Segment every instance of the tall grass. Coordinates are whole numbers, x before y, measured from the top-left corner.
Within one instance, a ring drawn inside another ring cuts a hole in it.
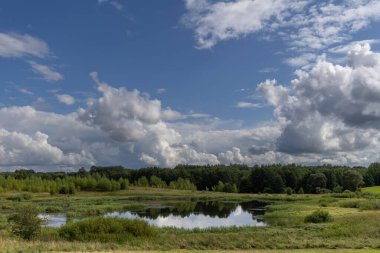
[[[127,240],[132,237],[148,237],[156,235],[156,230],[146,222],[141,220],[132,220],[120,218],[114,218],[96,217],[68,224],[67,224],[59,229],[59,236],[67,240],[88,241],[113,242],[122,242]]]

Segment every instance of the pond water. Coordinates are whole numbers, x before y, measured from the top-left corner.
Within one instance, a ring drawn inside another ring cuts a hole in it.
[[[44,220],[44,226],[51,227],[59,227],[66,224],[67,220],[66,215],[62,214],[40,214],[39,217],[40,218]]]
[[[112,212],[105,215],[105,217],[114,217],[146,220],[149,224],[161,227],[173,227],[189,229],[199,228],[201,229],[213,227],[229,227],[236,226],[238,227],[247,226],[263,227],[267,225],[263,219],[263,215],[265,211],[263,204],[258,202],[232,203],[233,202],[187,202],[183,203],[177,203],[173,205],[159,206],[152,206],[140,211]],[[57,215],[49,214],[44,217],[47,222],[45,226],[56,227],[63,226],[66,222],[66,217],[61,214]]]

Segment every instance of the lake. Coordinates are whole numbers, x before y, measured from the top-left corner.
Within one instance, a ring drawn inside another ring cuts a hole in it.
[[[246,202],[242,203],[228,202],[221,202],[211,201],[205,202],[181,202],[173,204],[163,205],[154,205],[142,210],[136,211],[113,212],[105,214],[105,217],[115,217],[133,219],[139,219],[144,220],[150,224],[159,227],[173,227],[189,229],[199,228],[200,229],[215,227],[230,227],[234,226],[239,227],[247,226],[262,227],[267,225],[263,218],[265,210],[265,204],[258,202]],[[65,215],[61,214],[44,214],[43,217],[46,221],[46,226],[53,227],[59,227],[65,224],[67,220]]]

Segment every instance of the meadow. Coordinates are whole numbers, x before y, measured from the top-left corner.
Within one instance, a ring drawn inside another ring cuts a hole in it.
[[[377,252],[380,248],[380,195],[371,188],[354,193],[304,194],[250,194],[176,190],[145,187],[131,187],[126,190],[111,192],[80,192],[73,195],[52,195],[48,193],[30,193],[8,192],[0,194],[0,246],[1,252],[70,252],[107,251],[124,252],[128,250],[139,251],[154,251],[181,250],[187,252],[230,250],[242,251],[255,249],[255,252],[295,252],[296,248],[300,252],[330,252],[326,250],[337,252]],[[42,228],[41,232],[35,239],[28,241],[23,240],[10,233],[8,218],[20,206],[30,204],[37,206],[42,213],[64,213],[72,221],[71,225],[82,219],[98,219],[108,212],[140,209],[153,205],[181,202],[208,201],[235,202],[245,202],[253,200],[261,201],[267,203],[265,218],[268,223],[268,227],[236,227],[187,230],[178,228],[159,228],[153,227],[151,232],[137,236],[116,236],[109,235],[105,237],[90,235],[83,240],[76,238],[64,237],[58,228]],[[331,217],[331,221],[320,223],[313,223],[305,222],[305,218],[316,210],[322,210],[328,212]]]

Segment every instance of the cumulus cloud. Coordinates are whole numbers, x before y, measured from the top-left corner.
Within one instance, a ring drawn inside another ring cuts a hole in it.
[[[380,148],[379,138],[380,120],[380,54],[371,51],[369,44],[357,44],[348,52],[346,65],[340,65],[334,64],[321,57],[310,70],[300,70],[296,72],[297,78],[292,81],[290,88],[285,88],[274,81],[268,81],[258,86],[270,104],[274,106],[276,116],[283,125],[282,133],[276,142],[277,151],[294,155],[313,154],[315,161],[322,161],[326,156],[330,156],[329,161],[360,161],[364,162],[370,160],[368,156],[376,157],[372,151]]]
[[[134,141],[143,137],[146,133],[146,126],[149,125],[156,124],[160,121],[162,116],[161,103],[159,100],[152,100],[142,94],[137,90],[130,91],[125,88],[114,88],[105,83],[100,81],[96,72],[90,74],[94,81],[96,82],[98,90],[102,95],[100,99],[88,101],[88,109],[79,111],[80,117],[86,123],[98,126],[107,133],[109,133],[112,138],[118,141]]]
[[[49,55],[49,49],[47,44],[43,41],[39,39],[26,34],[22,35],[15,33],[0,33],[0,57],[12,57],[19,58],[27,56],[32,56],[36,57],[43,58]]]
[[[91,158],[80,155],[82,154],[69,153],[65,154],[58,148],[48,143],[48,135],[45,134],[38,131],[31,136],[23,133],[15,132],[11,132],[5,129],[0,129],[0,166],[11,166],[16,165],[20,166],[47,165],[61,165],[65,164],[70,165],[83,164],[83,163],[87,164],[91,162]]]
[[[264,82],[260,83],[257,87],[257,88],[265,97],[270,105],[277,106],[279,106],[285,102],[288,98],[288,94],[289,92],[288,88],[285,87],[281,85],[277,85],[277,81],[275,80],[267,80]]]
[[[133,167],[139,167],[144,165],[173,167],[178,164],[199,164],[242,163],[250,165],[272,163],[293,163],[316,164],[326,163],[356,165],[364,165],[379,159],[380,139],[380,54],[372,51],[369,44],[361,43],[351,46],[346,58],[346,63],[341,65],[331,62],[325,58],[318,58],[317,62],[309,68],[296,71],[296,78],[288,85],[281,85],[275,80],[268,80],[259,84],[257,88],[267,100],[268,105],[273,107],[277,121],[243,129],[239,124],[224,121],[209,116],[199,117],[182,114],[168,107],[163,109],[162,102],[139,91],[113,87],[100,80],[96,72],[90,73],[99,91],[98,97],[89,100],[87,106],[67,115],[39,111],[31,107],[0,107],[0,157],[10,156],[0,166],[10,165],[45,164],[120,164]],[[33,145],[42,150],[41,154],[28,147]]]
[[[130,91],[125,88],[114,88],[99,80],[97,73],[93,71],[90,75],[96,83],[101,96],[99,99],[89,100],[87,109],[80,109],[77,117],[87,125],[93,127],[98,127],[116,141],[124,143],[129,143],[133,145],[133,152],[138,156],[140,160],[152,165],[160,164],[166,166],[174,166],[180,163],[192,163],[197,164],[218,163],[216,156],[197,151],[182,141],[182,135],[173,129],[169,127],[165,121],[175,120],[182,118],[181,114],[169,108],[162,110],[160,101],[156,99],[152,99],[136,90]]]
[[[33,61],[29,61],[29,63],[31,66],[33,71],[38,74],[41,75],[44,80],[48,82],[54,82],[59,81],[63,79],[63,75],[58,72],[54,70],[50,67],[46,65],[40,64]]]
[[[113,164],[113,162],[120,162],[118,156],[122,147],[115,146],[105,133],[97,129],[87,126],[78,120],[75,113],[66,115],[49,112],[40,111],[32,107],[4,107],[0,109],[0,116],[3,120],[0,123],[0,129],[3,129],[7,136],[20,136],[27,141],[23,150],[18,145],[22,142],[12,137],[14,141],[10,142],[1,142],[7,154],[16,153],[23,156],[28,156],[25,158],[13,159],[12,163],[8,161],[8,166],[4,163],[0,164],[1,168],[7,169],[12,166],[33,166],[38,169],[54,169],[58,166],[67,165],[66,168],[76,168],[81,165],[88,166],[95,164]],[[51,160],[45,157],[46,153],[52,156]],[[42,135],[45,138],[36,138]],[[41,149],[41,152],[37,152],[37,149]],[[36,137],[36,133],[40,133]]]
[[[60,102],[66,105],[71,105],[75,103],[75,98],[73,96],[66,94],[56,94],[56,96],[59,102]]]

